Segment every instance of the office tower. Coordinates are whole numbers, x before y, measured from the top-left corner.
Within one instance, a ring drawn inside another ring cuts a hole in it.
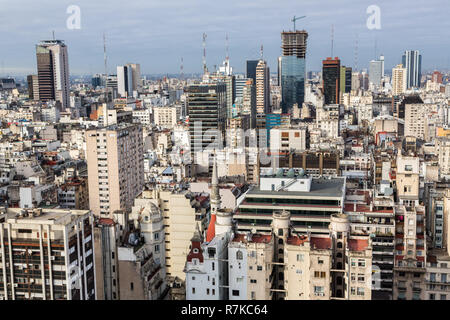
[[[235,99],[236,94],[235,93],[235,76],[233,75],[228,75],[227,72],[230,72],[229,68],[224,67],[221,69],[225,72],[221,73],[219,72],[211,74],[208,78],[213,81],[218,83],[222,82],[225,84],[226,88],[226,110],[227,118],[231,118],[233,113],[233,103]]]
[[[256,113],[266,113],[270,112],[270,75],[269,68],[264,60],[260,60],[257,66],[256,71]]]
[[[123,66],[117,66],[117,84],[118,94],[122,97],[133,96],[134,87],[133,86],[133,70],[130,65],[127,65]]]
[[[129,63],[126,67],[131,68],[132,72],[132,77],[133,91],[141,92],[142,88],[141,74],[140,69],[140,64]]]
[[[420,55],[418,50],[407,50],[402,57],[402,63],[406,70],[406,81],[407,89],[414,87],[420,87],[421,76],[421,72],[422,56]]]
[[[143,135],[141,126],[137,124],[122,123],[117,125],[112,125],[108,127],[86,130],[86,152],[88,171],[89,200],[90,208],[96,216],[111,218],[116,210],[130,210],[137,195],[142,192],[144,181]]]
[[[39,100],[39,87],[38,76],[36,75],[28,75],[27,78],[28,89],[29,97],[32,100]]]
[[[323,70],[322,72],[323,82],[324,104],[340,104],[340,60],[336,56],[333,60],[330,56],[326,60],[323,60]]]
[[[69,107],[69,75],[68,54],[67,47],[62,40],[43,40],[36,47],[37,66],[39,89],[39,99],[44,102],[51,100],[55,100],[60,102],[63,110]]]
[[[384,56],[380,56],[379,60],[374,60],[370,61],[369,68],[369,83],[371,83],[377,87],[381,87],[381,82],[384,76]]]
[[[256,81],[256,68],[259,62],[259,60],[247,60],[246,63],[246,77],[249,78],[253,79],[253,82],[255,85]]]
[[[281,33],[282,42],[281,71],[281,80],[282,100],[281,105],[283,113],[288,113],[294,104],[302,105],[304,101],[306,68],[306,54],[308,33],[303,30],[302,31],[286,32]]]
[[[348,93],[351,91],[352,83],[352,68],[350,67],[341,66],[340,71],[340,90],[341,94],[344,93]]]
[[[253,79],[248,79],[244,87],[243,86],[241,113],[244,115],[249,115],[250,117],[250,127],[255,129],[256,125],[256,92],[254,88]]]
[[[399,95],[405,92],[407,88],[407,72],[406,67],[405,69],[401,63],[394,68],[392,70],[392,94],[395,96]]]
[[[243,94],[244,88],[249,80],[251,78],[240,77],[236,77],[235,80],[234,84],[235,88],[234,90],[235,92],[235,103],[238,99],[242,99],[243,98]]]
[[[42,209],[0,208],[0,239],[2,251],[0,258],[3,275],[1,285],[0,296],[1,300],[23,300],[27,299],[46,300],[95,300],[96,294],[94,250],[93,239],[93,225],[94,219],[92,213],[88,210],[48,209]]]
[[[212,149],[219,148],[222,144],[224,135],[227,116],[226,103],[226,85],[222,82],[213,84],[207,83],[189,86],[187,91],[188,95],[187,100],[187,104],[189,120],[189,127],[191,146],[191,153],[205,150],[208,147]]]
[[[100,74],[96,74],[92,77],[91,81],[92,87],[95,88],[99,87],[104,85],[103,77],[104,76]]]

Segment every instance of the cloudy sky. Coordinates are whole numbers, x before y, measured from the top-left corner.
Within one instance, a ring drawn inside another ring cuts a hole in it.
[[[35,44],[43,39],[51,39],[53,29],[57,39],[64,39],[69,48],[69,61],[71,74],[104,72],[102,34],[107,34],[108,72],[115,72],[116,65],[132,62],[141,64],[141,72],[145,74],[168,73],[178,73],[183,56],[185,74],[202,72],[202,34],[207,32],[207,63],[210,70],[221,64],[225,56],[226,34],[229,38],[230,61],[236,72],[244,72],[245,60],[259,58],[260,46],[264,45],[264,56],[272,70],[276,72],[276,60],[280,53],[281,31],[293,28],[291,20],[294,15],[307,17],[297,22],[297,29],[304,29],[308,31],[307,70],[321,70],[321,60],[331,54],[331,26],[334,25],[334,56],[340,57],[343,64],[355,67],[355,43],[358,38],[358,69],[367,68],[369,61],[382,52],[385,56],[387,70],[401,62],[401,55],[405,49],[418,49],[423,54],[423,69],[450,69],[450,0],[234,0],[77,0],[0,0],[0,75],[36,73]],[[369,16],[366,12],[369,5],[377,5],[380,9],[381,29],[369,30],[366,25]],[[70,5],[79,6],[81,22],[80,29],[67,29],[67,20],[70,15],[66,11]]]

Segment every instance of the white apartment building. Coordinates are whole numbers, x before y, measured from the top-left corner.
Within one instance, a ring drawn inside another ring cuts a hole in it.
[[[272,152],[289,151],[293,150],[301,152],[306,151],[307,145],[307,128],[272,128],[270,131],[270,149]]]

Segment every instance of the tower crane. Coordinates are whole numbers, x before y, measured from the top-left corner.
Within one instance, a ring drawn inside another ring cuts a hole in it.
[[[294,32],[296,31],[296,27],[295,24],[296,26],[296,21],[302,19],[302,18],[306,18],[306,16],[297,17],[295,15],[291,21],[293,22],[294,26]]]

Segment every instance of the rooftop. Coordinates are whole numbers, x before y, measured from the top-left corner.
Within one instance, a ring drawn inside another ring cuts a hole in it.
[[[344,196],[345,188],[345,178],[320,178],[318,179],[312,179],[311,188],[309,192],[299,191],[268,191],[260,190],[260,186],[256,186],[246,194],[248,195],[268,195],[266,194],[281,196],[298,196],[319,197],[332,197],[341,198]]]

